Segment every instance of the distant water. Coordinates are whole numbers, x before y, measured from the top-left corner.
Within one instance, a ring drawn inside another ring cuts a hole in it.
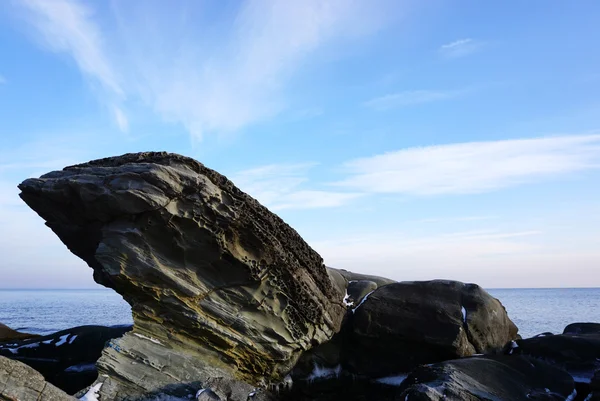
[[[0,322],[16,329],[39,334],[46,334],[80,325],[115,325],[132,323],[131,312],[128,304],[114,291],[106,289],[96,290],[0,290]],[[574,322],[600,322],[600,288],[594,289],[493,289],[488,291],[503,303],[512,319],[519,328],[520,334],[525,338],[544,332],[560,333],[567,324]]]

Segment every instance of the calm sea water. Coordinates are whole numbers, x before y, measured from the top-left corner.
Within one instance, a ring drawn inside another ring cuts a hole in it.
[[[132,320],[129,306],[117,293],[107,289],[97,290],[0,290],[0,321],[10,327],[32,333],[46,334],[76,326],[89,324],[106,325],[131,324]],[[567,324],[574,322],[600,322],[600,288],[594,289],[493,289],[488,291],[503,303],[512,319],[520,329],[520,334],[526,338],[544,332],[560,333]]]

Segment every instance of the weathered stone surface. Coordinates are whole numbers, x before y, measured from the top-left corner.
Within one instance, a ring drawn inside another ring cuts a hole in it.
[[[42,375],[23,363],[0,356],[0,401],[76,401],[76,399],[50,384],[45,381]]]
[[[46,380],[69,394],[73,394],[92,383],[98,376],[95,364],[108,340],[119,337],[131,330],[131,326],[110,327],[98,326],[80,326],[41,337],[33,339],[8,343],[0,344],[0,355],[25,363],[43,375]]]
[[[508,353],[528,355],[543,359],[569,372],[577,382],[589,383],[596,370],[600,368],[600,325],[588,323],[575,323],[566,327],[563,334],[529,338],[516,341],[517,347]]]
[[[17,340],[21,340],[39,337],[39,335],[19,332],[1,323],[0,324],[0,343],[5,342]]]
[[[487,357],[476,357],[454,360],[426,366],[419,367],[402,382],[397,400],[424,401],[487,401],[491,400],[504,401],[528,401],[533,400],[556,401],[565,401],[569,396],[575,397],[575,387],[572,378],[565,372],[538,360],[515,356],[506,356],[498,355]]]
[[[517,338],[517,328],[508,317],[501,303],[475,284],[465,284],[453,281],[436,280],[424,282],[404,282],[388,284],[377,289],[356,306],[351,322],[352,330],[343,352],[346,365],[351,372],[373,376],[407,371],[419,364],[436,362],[483,353],[502,348],[506,343]]]
[[[72,252],[87,262],[94,270],[94,280],[116,290],[132,306],[134,330],[111,344],[98,363],[100,373],[110,375],[110,383],[102,386],[101,394],[124,398],[159,389],[173,383],[203,382],[213,377],[232,377],[258,386],[281,380],[302,352],[327,340],[338,331],[346,309],[342,301],[345,293],[332,280],[319,255],[308,246],[294,230],[252,198],[242,192],[223,176],[186,157],[160,152],[126,155],[94,161],[24,181],[20,186],[22,199],[41,216]]]
[[[383,277],[371,275],[362,274],[349,271],[342,269],[336,269],[348,282],[353,281],[371,281],[376,283],[380,287],[389,284],[398,282],[397,281]]]

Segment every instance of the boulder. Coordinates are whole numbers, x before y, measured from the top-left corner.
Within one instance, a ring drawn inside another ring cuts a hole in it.
[[[0,355],[25,363],[43,375],[46,380],[69,394],[73,394],[94,382],[98,375],[95,364],[108,341],[121,336],[131,330],[131,326],[106,327],[102,326],[80,326],[34,339],[8,343],[0,344]]]
[[[42,217],[68,248],[93,268],[96,282],[116,290],[132,306],[134,330],[109,344],[98,363],[100,373],[108,375],[100,394],[108,399],[130,397],[167,388],[188,386],[189,391],[213,377],[224,377],[240,381],[249,387],[264,386],[281,381],[303,352],[330,339],[339,329],[345,312],[343,289],[333,281],[320,256],[306,244],[294,230],[223,176],[190,158],[163,152],[147,152],[108,158],[66,168],[20,184],[21,198]]]
[[[517,328],[509,318],[501,303],[475,284],[465,284],[455,281],[435,280],[423,282],[403,282],[388,284],[375,290],[352,309],[351,332],[342,352],[346,367],[353,373],[371,376],[386,375],[398,372],[405,372],[420,364],[436,362],[499,350],[508,342],[517,338]]]
[[[475,357],[453,360],[417,368],[401,383],[396,400],[425,401],[484,401],[493,400],[528,401],[533,400],[556,401],[573,400],[576,395],[573,379],[564,371],[538,360],[517,356],[496,355],[492,356]]]
[[[349,271],[342,269],[338,269],[330,268],[336,270],[349,282],[356,281],[371,281],[376,283],[378,287],[380,287],[389,284],[395,283],[398,281],[378,276],[362,274]]]
[[[600,370],[597,370],[594,374],[590,382],[590,386],[589,387],[590,393],[586,399],[586,401],[600,401]]]
[[[0,356],[0,401],[75,401],[77,400],[44,380],[43,376],[30,367],[20,362],[8,359]]]
[[[0,324],[0,343],[4,342],[34,338],[39,337],[39,335],[19,332],[1,323]]]
[[[600,368],[600,325],[589,323],[575,323],[566,327],[563,334],[553,335],[517,340],[513,349],[507,352],[511,353],[527,355],[543,359],[569,372],[577,382],[589,383],[596,370]]]

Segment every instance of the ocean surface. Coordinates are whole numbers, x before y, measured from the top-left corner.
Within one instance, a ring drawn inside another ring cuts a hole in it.
[[[15,329],[38,334],[47,334],[72,327],[83,325],[110,325],[131,324],[132,320],[129,305],[114,291],[107,289],[95,290],[0,290],[0,322]],[[592,289],[489,289],[490,293],[501,301],[506,308],[510,317],[519,328],[519,333],[525,338],[544,332],[561,333],[567,324],[575,322],[600,322],[600,288]]]

